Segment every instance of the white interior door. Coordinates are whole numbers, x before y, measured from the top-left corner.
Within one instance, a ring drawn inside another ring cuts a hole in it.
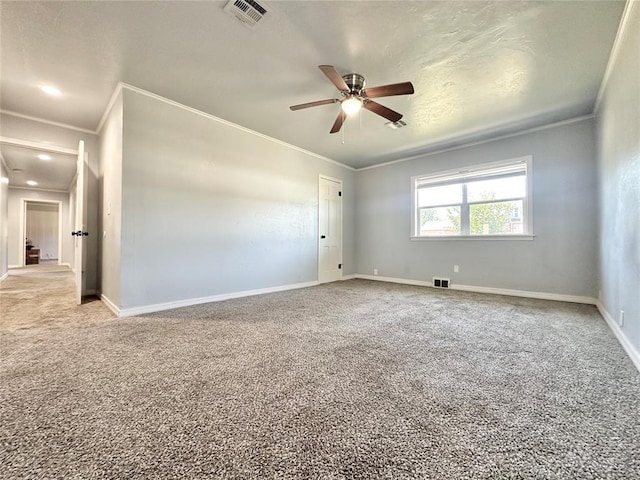
[[[342,274],[342,181],[320,176],[319,182],[319,228],[318,281],[322,283],[341,280]]]
[[[85,213],[86,197],[87,163],[84,146],[84,142],[80,140],[78,150],[76,188],[75,222],[74,237],[74,268],[76,287],[76,302],[79,306],[82,300],[82,296],[84,289],[85,275],[84,248],[83,250],[84,237],[89,234],[86,231],[86,211]]]

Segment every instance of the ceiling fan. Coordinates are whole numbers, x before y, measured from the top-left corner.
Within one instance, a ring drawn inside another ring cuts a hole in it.
[[[413,94],[414,90],[412,83],[408,82],[365,88],[365,78],[361,75],[354,73],[341,76],[334,66],[328,65],[319,65],[320,69],[338,89],[341,93],[342,99],[328,99],[291,106],[290,110],[294,111],[306,108],[337,103],[341,103],[341,109],[330,131],[331,134],[339,132],[348,115],[353,115],[363,108],[379,115],[394,123],[399,121],[403,115],[370,99],[389,96]]]

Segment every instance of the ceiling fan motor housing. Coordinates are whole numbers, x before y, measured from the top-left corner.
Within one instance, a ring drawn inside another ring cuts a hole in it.
[[[349,88],[350,93],[354,94],[361,95],[361,92],[364,88],[365,84],[365,80],[363,76],[355,73],[344,75],[342,77]]]

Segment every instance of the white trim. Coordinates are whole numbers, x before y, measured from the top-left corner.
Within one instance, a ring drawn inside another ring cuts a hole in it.
[[[65,266],[69,268],[71,271],[71,264],[67,262],[60,262],[59,265],[61,266]]]
[[[17,189],[30,191],[34,191],[47,192],[68,194],[69,192],[68,190],[64,190],[46,189],[30,187],[15,186],[9,185],[10,190],[11,189]]]
[[[340,278],[333,280],[325,280],[321,281],[321,264],[320,260],[321,256],[320,249],[320,226],[321,217],[320,219],[321,188],[320,188],[322,180],[324,180],[338,184],[340,192],[339,210],[340,224],[340,237],[339,241],[340,249],[340,258],[339,263],[343,265],[344,253],[343,249],[344,247],[343,237],[344,229],[344,221],[343,217],[344,213],[343,206],[343,198],[342,193],[344,189],[342,180],[325,175],[319,173],[318,178],[318,228],[317,235],[318,233],[317,246],[317,277],[319,283],[327,283],[333,281],[339,281],[343,280],[343,272],[341,268],[339,270]]]
[[[403,284],[417,286],[432,287],[432,282],[406,279],[390,277],[379,276],[360,274],[355,274],[355,278],[370,280],[385,282]]]
[[[540,299],[574,303],[589,304],[595,305],[597,301],[595,298],[589,297],[570,295],[541,292],[537,292],[485,287],[450,283],[449,290],[456,290],[490,294],[511,296]],[[401,278],[387,277],[359,274],[355,274],[356,278],[394,283],[404,284],[418,286],[432,287],[432,282],[428,281],[411,280]]]
[[[317,177],[321,178],[338,183],[340,183],[342,186],[343,181],[342,179],[328,176],[320,173]]]
[[[0,136],[0,143],[15,146],[23,147],[36,150],[48,151],[49,152],[70,155],[77,156],[78,152],[77,149],[71,149],[54,145],[13,138]]]
[[[410,241],[434,241],[443,240],[447,241],[452,240],[470,240],[474,241],[483,240],[513,240],[517,241],[528,240],[534,240],[535,235],[524,234],[522,235],[508,235],[464,235],[436,236],[411,236]]]
[[[18,248],[19,256],[19,263],[22,267],[26,266],[25,250],[26,248],[26,199],[22,196],[20,200],[19,235],[18,240],[19,244]]]
[[[110,300],[104,294],[100,294],[100,298],[101,300],[116,316],[120,316],[120,309]]]
[[[23,268],[20,265],[8,265],[7,269],[14,269]]]
[[[62,208],[62,201],[56,200],[49,200],[33,199],[21,197],[20,202],[21,200],[20,207],[21,221],[19,231],[20,234],[19,241],[21,241],[21,246],[19,249],[19,258],[21,261],[22,266],[26,266],[24,238],[26,238],[26,203],[38,203],[53,204],[57,205],[58,223],[58,263],[59,265],[62,258],[63,246],[63,231]]]
[[[455,169],[425,173],[426,174],[415,175],[410,178],[410,184],[412,200],[412,216],[410,236],[411,240],[434,239],[473,239],[480,238],[488,240],[504,237],[520,240],[533,240],[533,203],[532,199],[533,185],[533,154],[506,159],[486,163],[461,166]],[[523,225],[525,232],[521,234],[511,235],[471,235],[469,223],[469,206],[474,202],[469,202],[464,192],[461,202],[461,231],[465,235],[430,236],[426,235],[419,235],[419,225],[418,190],[417,183],[421,180],[434,180],[434,186],[450,177],[459,177],[449,183],[462,185],[465,193],[467,180],[476,178],[487,171],[494,171],[498,168],[515,166],[524,165],[524,170],[526,177],[526,193],[522,199],[523,205],[523,215],[526,221]],[[438,178],[442,181],[437,182]]]
[[[559,294],[544,292],[537,292],[465,285],[450,283],[449,290],[465,291],[479,293],[512,296],[566,302],[595,305],[598,309],[603,318],[629,357],[636,368],[640,371],[640,352],[633,345],[614,319],[606,310],[601,301],[593,297]],[[433,287],[431,282],[411,280],[397,278],[376,276],[360,274],[356,274],[355,278],[411,285]]]
[[[593,109],[594,114],[598,113],[607,85],[615,64],[622,44],[622,38],[626,31],[629,21],[633,4],[639,4],[639,2],[632,0],[627,0],[623,12],[606,67]]]
[[[205,303],[209,303],[245,297],[265,294],[310,287],[320,285],[316,280],[309,282],[259,289],[230,293],[177,301],[137,307],[117,309],[112,303],[113,308],[108,305],[120,317],[125,317],[179,308],[191,306]]]
[[[404,162],[428,157],[444,153],[502,140],[562,126],[595,118],[595,114],[589,114],[549,124],[531,128],[517,132],[502,135],[471,142],[456,146],[443,148],[439,150],[432,151],[428,151],[395,160],[355,169],[357,171],[367,170],[391,165]],[[432,142],[432,144],[437,143],[443,143],[447,141],[454,141],[463,139],[464,135],[459,138],[453,137],[439,141]],[[428,145],[424,145],[423,149],[429,149]]]
[[[619,325],[609,313],[599,299],[596,303],[597,308],[611,330],[629,357],[636,368],[640,371],[640,352],[635,348]]]
[[[37,122],[47,124],[54,126],[77,131],[90,134],[97,135],[96,131],[75,126],[58,122],[52,121],[15,112],[6,110],[0,110],[0,114],[4,114]]]
[[[0,283],[7,279],[9,275],[9,272],[8,271],[0,277]]]
[[[116,87],[109,100],[101,118],[96,129],[96,132],[100,133],[109,114],[114,105],[116,100],[118,96],[122,91],[123,87],[123,83],[119,82]]]
[[[543,292],[526,291],[518,290],[466,285],[451,283],[449,288],[452,290],[466,291],[471,292],[510,296],[538,299],[566,302],[572,303],[589,304],[595,305],[597,300],[592,297],[581,296]]]
[[[283,146],[300,152],[305,154],[350,170],[355,171],[356,169],[352,167],[315,153],[258,132],[215,116],[197,109],[185,105],[137,87],[121,82],[116,89],[120,88],[129,90],[168,104],[185,110],[189,112],[237,129]]]
[[[359,277],[355,274],[350,274],[348,275],[343,275],[342,279],[340,280],[343,281],[350,280],[358,278]]]

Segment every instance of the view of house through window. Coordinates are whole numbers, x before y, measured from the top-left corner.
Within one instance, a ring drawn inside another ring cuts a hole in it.
[[[531,234],[530,223],[527,206],[529,191],[527,176],[531,161],[529,157],[514,160],[469,168],[464,171],[450,172],[414,177],[413,182],[415,204],[414,213],[414,236],[421,237],[456,236],[519,235]]]

